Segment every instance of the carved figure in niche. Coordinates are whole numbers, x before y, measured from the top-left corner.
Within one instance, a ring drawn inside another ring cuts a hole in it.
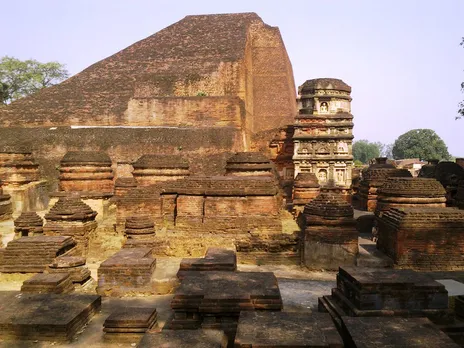
[[[344,170],[337,170],[336,177],[338,182],[344,182],[345,180]]]
[[[322,102],[320,106],[320,112],[323,113],[327,113],[328,111],[328,106],[327,102]]]
[[[318,173],[318,178],[320,183],[325,183],[327,180],[327,170],[323,169],[320,169]]]
[[[338,142],[337,148],[338,152],[342,152],[344,153],[348,152],[348,145],[346,143],[342,142],[340,142],[339,144]]]
[[[326,154],[331,152],[323,145],[322,145],[317,149],[316,153],[321,154]]]

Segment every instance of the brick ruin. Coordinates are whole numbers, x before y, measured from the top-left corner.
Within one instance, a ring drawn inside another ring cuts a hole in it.
[[[11,218],[12,212],[12,206],[11,197],[9,194],[5,194],[3,193],[3,189],[2,187],[3,183],[0,179],[0,221],[7,220]]]
[[[177,276],[180,280],[191,274],[195,274],[195,272],[216,271],[228,271],[233,272],[237,270],[237,260],[236,253],[232,250],[227,250],[227,249],[211,247],[212,248],[208,248],[203,258],[188,258],[182,259]]]
[[[288,204],[292,199],[292,192],[294,181],[294,166],[293,159],[294,145],[292,137],[293,137],[294,129],[293,124],[279,130],[274,136],[269,145],[270,154],[270,158],[274,165],[279,180],[279,184],[283,191]]]
[[[353,209],[350,204],[345,201],[342,195],[323,191],[320,195],[305,205],[300,224],[302,228],[302,263],[307,267],[314,269],[338,269],[339,265],[355,265],[358,253],[358,233],[356,229],[356,222],[353,217]]]
[[[420,178],[394,177],[392,178],[388,178],[385,182],[377,191],[377,201],[375,214],[379,216],[382,212],[394,207],[400,208],[413,206],[422,207],[446,207],[446,200],[445,196],[446,192],[442,185],[436,179]]]
[[[43,235],[43,225],[44,223],[42,218],[35,212],[22,212],[21,214],[14,222],[15,239],[23,237],[38,236]]]
[[[30,149],[24,148],[5,148],[0,151],[0,178],[5,185],[10,185],[16,187],[21,185],[25,185],[32,182],[40,180],[39,164],[35,160]]]
[[[464,211],[455,209],[435,207],[424,208],[420,207],[406,207],[402,208],[393,208],[383,213],[378,220],[378,237],[377,246],[394,261],[395,267],[402,268],[409,268],[421,270],[464,270],[464,261],[462,255],[464,251],[464,239],[462,234],[464,223]]]
[[[344,316],[359,317],[405,317],[426,317],[438,324],[446,324],[453,321],[452,313],[448,306],[448,293],[443,284],[434,280],[430,276],[409,270],[393,270],[346,267],[340,267],[337,276],[337,287],[333,288],[331,294],[319,298],[319,312],[330,312],[337,326],[341,327],[341,322]]]
[[[106,151],[115,162],[127,161],[132,162],[144,154],[181,154],[195,163],[191,172],[217,176],[231,153],[266,145],[271,138],[258,136],[292,123],[296,110],[293,71],[279,28],[266,25],[256,13],[238,13],[188,16],[160,31],[94,64],[63,82],[15,102],[0,110],[0,145],[22,144],[34,139],[34,149],[46,172],[52,173],[57,161],[68,151],[85,150]],[[81,126],[90,128],[68,128]]]
[[[125,242],[122,248],[128,248],[147,247],[159,249],[157,245],[161,243],[156,239],[155,224],[148,216],[139,215],[126,218],[124,236],[125,234]]]
[[[280,208],[278,190],[275,182],[272,178],[242,177],[193,177],[165,184],[161,192],[162,206],[162,215],[169,221],[173,221],[177,231],[185,233],[202,233],[212,231],[218,234],[240,234],[255,230],[264,233],[277,233],[281,231],[281,226],[279,218],[279,212]]]
[[[261,153],[257,152],[238,152],[227,160],[226,166],[225,168],[226,172],[225,176],[273,176],[273,167],[269,159]]]
[[[39,165],[35,159],[29,146],[10,146],[11,143],[0,147],[0,179],[2,182],[0,189],[6,195],[1,194],[0,202],[2,202],[7,215],[11,207],[13,214],[19,214],[24,210],[41,210],[46,208],[48,204],[48,199],[47,182],[41,179],[41,174],[39,170]],[[7,195],[12,199],[9,203]]]
[[[21,289],[31,301],[0,293],[0,302],[9,303],[0,312],[0,337],[71,340],[100,307],[100,296],[74,295],[93,282],[85,260],[93,243],[96,249],[110,240],[124,245],[99,265],[97,295],[114,297],[151,296],[163,293],[161,282],[169,283],[173,292],[169,318],[163,328],[155,328],[159,316],[156,307],[130,307],[124,299],[117,300],[125,306],[111,312],[103,325],[105,337],[146,333],[139,346],[206,347],[292,346],[343,347],[406,339],[391,329],[395,319],[414,337],[442,347],[453,346],[434,324],[453,323],[446,287],[423,274],[407,270],[370,270],[360,266],[353,268],[359,254],[358,233],[349,196],[355,192],[363,209],[377,212],[357,219],[359,230],[369,230],[375,218],[378,224],[378,248],[392,258],[395,267],[422,270],[463,270],[461,233],[464,212],[444,206],[464,206],[464,170],[447,161],[425,165],[419,179],[381,159],[362,172],[362,182],[353,167],[352,140],[351,87],[339,79],[310,79],[300,86],[297,104],[291,65],[278,29],[267,25],[254,13],[190,16],[94,65],[62,83],[0,108],[0,178],[5,182],[5,195],[0,184],[0,218],[8,218],[14,205],[16,238],[0,251],[0,271],[7,273],[40,273],[23,282]],[[276,276],[270,272],[240,272],[246,265],[303,265],[314,270],[339,270],[333,294],[319,298],[320,313],[282,311],[284,303]],[[59,187],[44,226],[39,214],[47,207],[49,193]],[[300,232],[284,210],[283,197],[299,222]],[[456,312],[464,313],[464,299],[456,299]]]
[[[455,202],[455,197],[458,191],[459,182],[464,180],[464,169],[458,164],[454,162],[443,161],[438,163],[438,160],[431,160],[428,164],[423,166],[420,171],[418,175],[419,177],[430,178],[434,178],[440,182],[446,190],[447,206],[454,206],[458,203]]]
[[[118,198],[119,198],[125,195],[131,190],[136,188],[137,186],[137,182],[135,178],[133,177],[117,177],[115,181],[114,196]]]
[[[59,256],[54,259],[52,263],[49,264],[45,270],[45,273],[54,274],[69,274],[71,282],[75,285],[82,285],[91,279],[91,274],[90,270],[86,266],[86,258],[79,256],[68,256]]]
[[[152,257],[152,250],[149,248],[128,248],[122,249],[100,264],[98,271],[98,282],[97,293],[104,296],[114,296],[119,297],[128,294],[153,294],[154,292],[152,281],[153,276],[156,266],[156,259]]]
[[[137,186],[142,187],[153,185],[162,182],[181,179],[189,175],[189,164],[187,160],[181,156],[175,155],[148,155],[150,154],[142,156],[132,165],[134,169],[132,173],[137,182]]]
[[[376,162],[362,171],[362,179],[359,186],[358,197],[359,209],[370,211],[375,211],[377,203],[377,191],[385,182],[390,177],[412,177],[411,173],[405,169],[397,169],[394,165],[387,163],[387,158],[375,158]]]
[[[293,207],[296,211],[302,211],[305,205],[318,196],[320,192],[320,186],[317,178],[314,173],[299,173],[296,177],[294,181],[293,190],[293,197],[292,201]]]
[[[44,271],[48,265],[52,263],[57,256],[75,253],[76,243],[71,236],[34,236],[20,238],[9,242],[5,249],[0,249],[0,272],[9,273],[39,273]]]
[[[111,159],[105,152],[89,151],[69,151],[61,160],[59,170],[59,187],[60,191],[71,192],[79,192],[85,195],[94,195],[98,196],[104,194],[113,195],[114,189],[112,163]]]
[[[21,293],[32,293],[43,294],[47,293],[56,294],[68,294],[74,291],[74,287],[71,280],[69,273],[58,273],[54,274],[44,273],[40,273],[35,275],[29,279],[23,282],[21,289]]]
[[[96,217],[98,213],[94,211],[77,196],[61,197],[54,206],[49,211],[45,216],[46,222],[43,229],[46,236],[69,236],[73,237],[77,244],[76,249],[77,254],[84,257],[88,254],[90,241],[97,226]]]
[[[212,272],[195,272],[182,280],[181,284],[177,289],[171,302],[171,308],[174,313],[172,318],[164,327],[169,330],[198,329],[218,329],[224,331],[232,345],[241,311],[281,311],[283,304],[277,280],[272,272],[228,272],[210,271]]]

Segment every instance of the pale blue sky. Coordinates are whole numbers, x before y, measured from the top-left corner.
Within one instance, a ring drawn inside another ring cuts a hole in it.
[[[456,121],[457,103],[464,98],[459,86],[464,79],[464,48],[458,45],[464,35],[464,0],[369,0],[244,1],[238,0],[227,2],[217,1],[79,0],[0,0],[2,32],[0,56],[8,55],[23,59],[33,58],[43,62],[55,60],[65,64],[72,74],[77,73],[93,63],[113,54],[129,45],[150,35],[188,15],[214,13],[255,12],[269,25],[279,27],[292,63],[297,86],[308,79],[320,77],[340,78],[353,87],[352,111],[355,117],[355,138],[390,143],[403,133],[413,128],[432,128],[442,137],[453,155],[464,157],[464,149],[459,142],[464,135],[464,120]]]

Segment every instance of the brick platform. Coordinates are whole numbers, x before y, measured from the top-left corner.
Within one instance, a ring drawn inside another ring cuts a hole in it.
[[[24,282],[21,288],[21,292],[36,293],[42,293],[65,294],[70,293],[74,291],[74,287],[72,282],[69,273],[65,273],[51,274],[41,273],[43,274],[37,274],[32,277]]]
[[[378,238],[377,247],[390,257],[397,268],[410,268],[422,270],[464,270],[464,211],[450,208],[425,208],[409,207],[407,208],[393,208],[383,214],[378,220]]]
[[[383,316],[414,317],[425,316],[437,323],[447,324],[453,321],[453,317],[448,307],[448,293],[443,285],[437,282],[427,275],[408,270],[359,269],[359,268],[340,267],[337,277],[337,287],[332,290],[332,295],[319,298],[319,311],[324,312],[328,311],[339,324],[341,316],[358,316],[362,317]]]
[[[140,348],[151,348],[155,347],[172,348],[188,347],[189,348],[227,348],[227,338],[222,331],[212,330],[163,330],[162,332],[150,333],[145,334],[137,347]]]
[[[89,280],[91,277],[91,273],[89,269],[85,266],[86,262],[85,258],[78,256],[60,256],[55,259],[51,264],[46,267],[46,273],[56,274],[63,273],[69,273],[73,283],[82,284]]]
[[[152,293],[152,279],[156,264],[156,259],[152,258],[150,248],[130,248],[121,250],[102,263],[98,270],[98,282],[97,293],[106,296],[121,296],[128,293]]]
[[[235,338],[235,348],[263,347],[272,348],[297,347],[313,347],[321,348],[325,347],[336,348],[343,348],[343,342],[329,314],[323,313],[271,312],[242,312],[239,319],[236,337]]]
[[[174,311],[174,315],[171,321],[167,322],[165,328],[170,329],[210,329],[223,330],[229,338],[229,342],[233,344],[239,315],[241,311],[265,310],[280,311],[283,305],[276,277],[270,272],[196,272],[182,280],[181,284],[176,291],[171,302],[171,307]]]
[[[96,295],[88,295],[68,294],[64,295],[52,294],[30,294],[15,292],[0,292],[0,338],[7,340],[23,340],[70,341],[75,335],[79,331],[87,324],[92,316],[100,310],[101,304],[101,297]]]
[[[0,272],[11,273],[19,272],[30,273],[43,272],[47,266],[58,256],[73,252],[76,243],[71,236],[35,236],[33,237],[25,237],[15,240],[9,242],[6,248],[2,252],[3,256],[0,266]]]
[[[182,259],[179,270],[176,276],[180,279],[182,279],[186,276],[192,272],[205,271],[236,271],[237,267],[237,259],[236,255],[234,251],[220,248],[208,248],[204,258],[190,258]]]
[[[426,318],[397,318],[375,317],[364,318],[348,317],[343,317],[342,322],[342,334],[346,348],[396,347],[419,348],[458,348],[459,346],[455,343],[444,333],[439,330],[431,321]]]
[[[105,321],[103,331],[107,333],[144,333],[155,325],[157,321],[157,313],[156,308],[148,307],[125,307],[127,308],[120,309],[110,315]]]

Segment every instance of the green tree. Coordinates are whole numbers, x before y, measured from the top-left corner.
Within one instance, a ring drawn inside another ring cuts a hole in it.
[[[41,63],[35,60],[30,60],[22,61],[12,57],[5,56],[0,59],[0,103],[7,104],[20,98],[34,93],[41,89],[55,84],[67,78],[70,75],[63,65],[57,62]]]
[[[432,159],[447,160],[451,158],[446,145],[442,139],[431,129],[415,129],[407,132],[400,136],[395,140],[392,152],[394,159],[417,158],[424,160]]]
[[[381,143],[372,143],[367,140],[360,140],[353,143],[352,147],[353,157],[355,161],[357,160],[363,163],[363,164],[367,164],[372,158],[380,157],[380,150]]]
[[[458,104],[458,116],[455,118],[459,118],[464,117],[464,100]],[[461,85],[461,91],[463,91],[464,93],[464,82],[462,82]],[[463,37],[461,42],[460,45],[464,47],[464,37]]]

